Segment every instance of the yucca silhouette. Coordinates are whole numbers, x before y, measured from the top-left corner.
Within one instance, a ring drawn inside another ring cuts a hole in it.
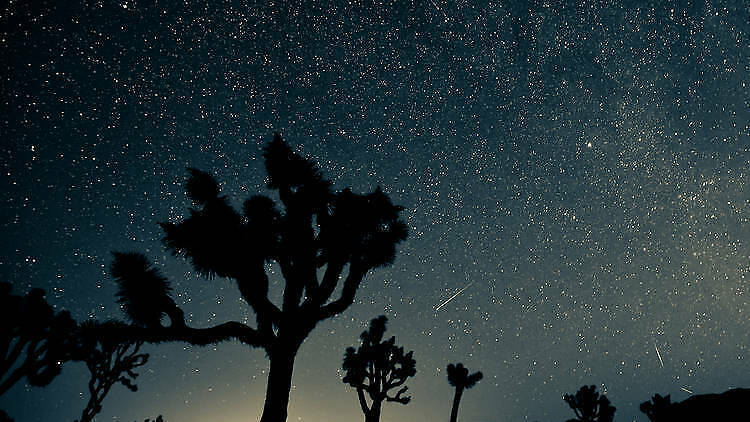
[[[455,389],[454,397],[451,411],[450,422],[456,422],[457,420],[458,410],[461,398],[464,390],[474,387],[483,377],[482,371],[479,371],[470,375],[468,369],[461,363],[455,364],[449,364],[447,367],[447,375],[448,381]]]
[[[395,346],[395,337],[382,341],[386,328],[387,318],[382,315],[371,321],[369,330],[363,332],[360,337],[362,343],[356,351],[353,347],[347,347],[343,362],[343,369],[347,372],[342,381],[356,388],[360,405],[365,416],[365,422],[378,422],[383,401],[409,404],[410,397],[402,395],[409,389],[403,385],[409,377],[413,377],[416,373],[416,362],[411,351],[405,354],[403,347]],[[400,387],[394,395],[388,391]]]
[[[169,296],[169,283],[142,255],[116,253],[111,272],[118,284],[120,301],[135,327],[130,335],[149,342],[182,341],[200,345],[235,339],[249,346],[263,348],[270,360],[270,366],[262,422],[281,422],[286,420],[294,360],[300,346],[319,321],[338,315],[351,305],[362,280],[371,269],[391,264],[395,258],[395,246],[407,237],[407,227],[398,215],[402,208],[393,204],[379,188],[367,195],[356,194],[347,189],[334,193],[313,162],[300,157],[277,134],[264,150],[265,165],[268,175],[268,187],[277,191],[281,208],[268,196],[257,195],[245,200],[241,214],[231,206],[214,178],[207,173],[192,168],[185,189],[195,205],[183,221],[162,223],[165,246],[176,255],[186,257],[197,272],[207,278],[224,277],[234,280],[241,295],[255,313],[255,327],[234,320],[204,329],[186,325],[183,312]],[[269,279],[266,271],[268,262],[277,262],[285,281],[282,303],[276,304],[269,299]],[[340,296],[331,298],[341,282]]]

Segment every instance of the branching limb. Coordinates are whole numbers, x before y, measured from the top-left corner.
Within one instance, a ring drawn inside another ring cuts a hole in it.
[[[367,404],[366,398],[362,387],[357,387],[357,392],[359,400],[360,405],[363,411],[363,412],[367,413],[370,410]]]
[[[408,390],[408,386],[405,386],[399,390],[396,394],[395,396],[391,397],[386,394],[386,401],[393,402],[397,402],[405,405],[409,403],[412,397],[408,396],[403,396],[402,398],[402,394],[406,392]]]
[[[320,308],[317,320],[323,320],[332,317],[344,311],[353,303],[356,292],[367,270],[361,266],[351,263],[349,273],[345,281],[340,298]]]

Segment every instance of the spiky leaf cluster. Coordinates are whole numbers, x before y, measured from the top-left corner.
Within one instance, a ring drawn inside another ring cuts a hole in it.
[[[174,303],[169,296],[171,289],[168,281],[142,254],[134,253],[121,253],[115,252],[113,262],[111,266],[111,273],[118,285],[117,296],[117,302],[121,304],[123,311],[134,324],[147,327],[153,327],[160,326],[163,314],[173,307]]]
[[[469,389],[476,385],[476,383],[482,379],[483,375],[481,371],[476,372],[470,375],[468,368],[464,367],[462,363],[455,364],[449,364],[447,367],[447,377],[451,386],[462,389]]]

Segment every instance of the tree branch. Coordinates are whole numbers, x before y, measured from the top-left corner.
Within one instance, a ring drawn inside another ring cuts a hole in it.
[[[261,264],[253,270],[254,276],[241,276],[236,279],[238,288],[242,296],[252,308],[256,316],[257,328],[259,332],[266,336],[273,336],[273,325],[278,326],[281,318],[281,310],[268,299],[268,288],[269,282],[268,277]]]
[[[345,281],[340,298],[320,308],[317,319],[320,320],[326,319],[336,315],[344,311],[353,303],[356,292],[367,270],[359,265],[351,263],[349,273]]]
[[[402,397],[401,395],[407,391],[408,387],[404,386],[406,387],[401,388],[394,397],[391,397],[386,394],[386,401],[393,402],[397,402],[403,404],[408,404],[411,398],[412,397]]]
[[[270,338],[264,335],[257,330],[239,322],[231,321],[208,328],[193,328],[185,325],[184,321],[168,327],[139,327],[129,326],[125,328],[127,337],[134,340],[152,343],[158,343],[172,341],[184,341],[193,345],[203,346],[230,340],[237,340],[242,343],[250,346],[267,348],[270,344]]]
[[[316,289],[313,300],[319,306],[325,303],[329,300],[337,285],[345,264],[343,263],[329,261],[320,286]]]

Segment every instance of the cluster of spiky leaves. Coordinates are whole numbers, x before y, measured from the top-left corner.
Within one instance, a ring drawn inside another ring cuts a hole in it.
[[[410,401],[410,397],[401,395],[407,391],[408,387],[402,386],[409,377],[413,377],[416,373],[416,362],[413,357],[413,352],[404,353],[404,348],[395,345],[395,336],[383,342],[383,337],[386,330],[387,317],[381,315],[371,321],[369,330],[365,331],[361,334],[361,344],[356,350],[352,347],[347,348],[345,354],[343,362],[343,368],[346,372],[343,381],[353,387],[366,391],[374,402],[386,400],[406,404]],[[389,390],[401,387],[395,395],[388,395]]]
[[[573,395],[565,394],[563,398],[574,412],[577,418],[568,420],[568,422],[612,422],[616,408],[612,405],[607,397],[599,394],[596,390],[596,386],[592,385],[588,386],[583,386]]]
[[[462,389],[469,389],[476,385],[476,383],[482,379],[483,375],[481,371],[476,372],[470,375],[468,368],[464,367],[462,363],[455,364],[449,364],[447,367],[447,377],[451,386]]]
[[[70,359],[73,348],[73,341],[71,334],[77,325],[67,311],[55,313],[51,305],[47,303],[43,289],[33,289],[23,296],[13,295],[11,284],[3,282],[0,285],[0,317],[3,323],[0,329],[0,349],[3,353],[0,365],[0,395],[25,376],[32,386],[46,386],[60,373],[62,363]]]
[[[168,281],[142,254],[134,253],[113,253],[115,259],[111,266],[111,273],[118,285],[117,302],[121,304],[123,310],[133,324],[146,327],[155,327],[161,325],[162,315],[175,305],[169,296],[171,289]]]
[[[322,214],[320,219],[321,233],[320,239],[321,255],[322,259],[350,261],[359,263],[368,268],[373,268],[391,264],[395,257],[395,245],[406,238],[408,230],[405,224],[398,216],[403,207],[394,206],[379,187],[369,195],[357,195],[346,189],[339,193],[332,202],[331,212]]]

